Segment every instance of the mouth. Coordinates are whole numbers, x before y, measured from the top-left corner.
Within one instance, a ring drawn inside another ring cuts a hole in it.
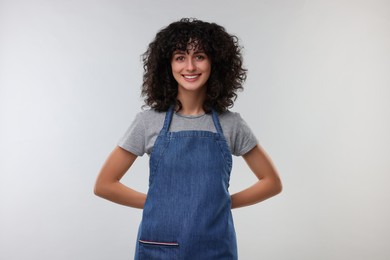
[[[183,76],[185,80],[190,81],[194,81],[199,78],[201,74],[182,74],[182,76]]]

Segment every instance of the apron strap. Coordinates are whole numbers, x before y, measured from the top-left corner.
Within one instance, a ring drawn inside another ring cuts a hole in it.
[[[216,129],[219,134],[223,135],[223,131],[219,120],[217,112],[213,109],[212,110],[212,116],[214,124]]]
[[[166,114],[163,127],[162,130],[163,131],[168,132],[172,118],[173,115],[174,105],[170,105],[170,106],[167,111]]]

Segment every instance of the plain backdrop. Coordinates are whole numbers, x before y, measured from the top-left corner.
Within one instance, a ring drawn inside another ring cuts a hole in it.
[[[140,56],[160,29],[184,16],[218,23],[240,38],[249,79],[231,111],[240,112],[276,165],[284,184],[283,194],[262,203],[233,211],[238,239],[240,259],[295,260],[343,260],[390,259],[390,192],[388,187],[390,182],[390,2],[375,0],[360,1],[334,0],[178,1],[70,0],[64,1],[34,0],[0,0],[0,259],[9,260],[32,259],[69,260],[132,259],[141,211],[114,204],[93,195],[93,184],[102,164],[141,108],[140,88],[143,70]],[[123,180],[129,186],[147,192],[148,156],[139,157]],[[255,178],[240,157],[235,157],[230,192],[235,192],[253,183]]]

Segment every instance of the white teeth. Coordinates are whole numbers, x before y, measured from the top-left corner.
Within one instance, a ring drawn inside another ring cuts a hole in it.
[[[184,75],[184,77],[189,79],[193,79],[199,76],[200,75],[194,75],[190,76],[188,75]]]

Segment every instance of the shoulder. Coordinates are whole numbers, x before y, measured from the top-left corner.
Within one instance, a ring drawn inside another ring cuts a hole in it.
[[[164,120],[164,112],[159,112],[152,109],[146,109],[148,110],[143,110],[137,113],[133,119],[127,131],[129,133],[133,133],[135,132],[139,134],[137,135],[145,135],[145,132],[147,132],[162,124]]]
[[[221,122],[221,125],[236,126],[236,127],[240,125],[244,121],[241,116],[240,113],[228,110],[219,115],[219,118]]]
[[[225,134],[226,132],[231,138],[235,138],[243,129],[247,127],[246,123],[245,122],[242,118],[240,114],[241,113],[230,111],[229,110],[219,115],[219,118],[221,125],[222,128]]]
[[[219,115],[221,125],[224,133],[227,138],[228,142],[230,142],[232,154],[239,156],[244,154],[254,147],[257,143],[257,139],[253,132],[241,116],[240,113],[229,111],[227,111]]]
[[[153,109],[145,109],[139,112],[138,111],[137,117],[148,119],[157,118],[165,115],[165,112],[160,112]]]
[[[241,118],[240,114],[237,112],[232,111],[228,110],[224,112],[219,115],[220,117],[226,119],[224,118],[229,119],[234,119]]]
[[[165,115],[165,112],[159,112],[153,109],[146,109],[137,113],[135,120],[138,121],[143,124],[146,125],[150,123],[155,123],[160,121],[164,119]]]
[[[118,145],[124,149],[131,152],[136,155],[141,156],[145,153],[149,154],[153,146],[155,140],[160,130],[164,120],[164,112],[158,112],[149,108],[148,110],[143,110],[137,113],[133,121],[121,139],[119,140]]]

